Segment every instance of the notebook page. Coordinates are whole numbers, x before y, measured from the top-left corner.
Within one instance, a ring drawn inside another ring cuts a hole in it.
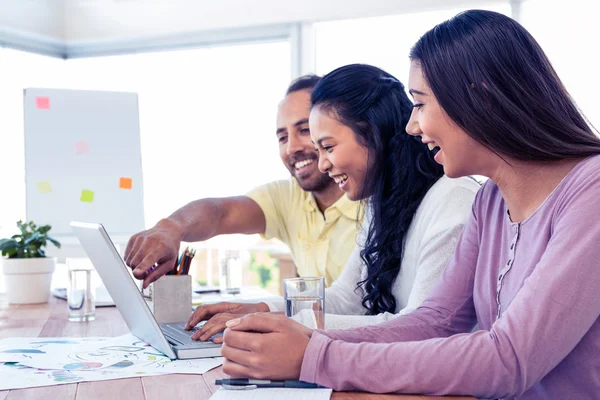
[[[329,400],[332,393],[332,389],[321,388],[317,389],[275,388],[261,388],[246,390],[231,390],[220,388],[213,395],[209,400],[267,400],[274,399],[299,400]]]

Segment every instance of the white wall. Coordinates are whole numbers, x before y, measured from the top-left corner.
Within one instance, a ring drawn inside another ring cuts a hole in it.
[[[267,25],[365,17],[399,13],[418,10],[452,6],[458,4],[476,3],[476,0],[378,0],[213,0],[66,0],[66,36],[69,41],[110,41],[177,34],[189,32],[215,31],[233,28],[247,28]],[[491,0],[488,2],[506,2],[506,0]]]
[[[59,40],[64,39],[65,27],[64,13],[65,7],[64,0],[0,0],[0,31],[9,32],[13,33],[17,32],[34,36],[42,36],[51,39]]]
[[[600,34],[600,27],[597,20],[598,14],[597,3],[587,0],[570,0],[567,7],[563,0],[528,0],[522,7],[523,24],[538,41],[549,58],[561,79],[569,92],[583,112],[596,128],[600,129],[600,111],[598,99],[598,93],[600,89],[600,82],[597,78],[600,61],[600,49],[596,43]]]

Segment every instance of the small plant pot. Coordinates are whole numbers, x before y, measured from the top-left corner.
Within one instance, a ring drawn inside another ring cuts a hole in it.
[[[52,277],[55,267],[56,259],[47,257],[45,258],[11,259],[1,259],[8,301],[11,304],[32,304],[49,302],[50,290]]]

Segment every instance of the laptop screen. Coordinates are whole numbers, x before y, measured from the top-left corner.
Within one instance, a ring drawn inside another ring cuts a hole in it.
[[[133,278],[102,224],[78,222],[73,221],[71,225],[80,242],[101,278],[103,282],[132,333],[169,357],[175,359],[176,355],[164,336]]]

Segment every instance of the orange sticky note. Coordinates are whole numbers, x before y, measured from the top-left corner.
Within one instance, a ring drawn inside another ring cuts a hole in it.
[[[80,200],[81,202],[85,202],[92,203],[94,199],[94,192],[89,190],[87,190],[83,189],[81,195]]]
[[[76,150],[76,154],[78,155],[82,154],[90,152],[89,151],[89,147],[88,142],[84,141],[79,141],[75,143]]]
[[[42,194],[46,194],[51,192],[52,191],[50,182],[45,181],[43,182],[39,182],[37,183],[38,191]]]
[[[125,189],[129,190],[132,189],[132,179],[130,178],[125,177],[121,177],[119,182],[119,186],[121,189]]]
[[[38,109],[50,109],[50,101],[49,97],[36,97],[36,105]]]

